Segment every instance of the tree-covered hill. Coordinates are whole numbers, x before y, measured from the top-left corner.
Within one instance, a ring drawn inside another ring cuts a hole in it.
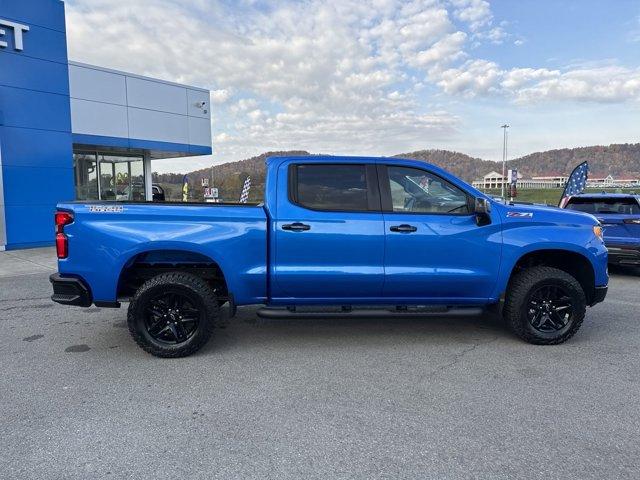
[[[517,168],[526,177],[560,174],[568,174],[578,164],[584,161],[589,161],[592,176],[611,174],[615,177],[640,178],[640,143],[635,144],[614,144],[607,146],[595,146],[559,149],[534,153],[508,161],[508,167]],[[306,151],[288,151],[284,152],[268,152],[248,159],[222,164],[188,173],[190,188],[196,198],[201,194],[201,178],[209,178],[212,172],[215,186],[219,188],[221,198],[230,201],[237,201],[245,178],[250,175],[252,179],[250,201],[261,201],[264,189],[265,172],[264,163],[267,157],[277,155],[311,155]],[[440,166],[468,182],[478,179],[493,170],[500,171],[502,163],[473,157],[459,152],[443,150],[422,150],[413,152],[399,154],[395,157],[416,159]],[[175,189],[170,185],[182,183],[182,174],[154,174],[154,181],[165,185],[171,190]]]

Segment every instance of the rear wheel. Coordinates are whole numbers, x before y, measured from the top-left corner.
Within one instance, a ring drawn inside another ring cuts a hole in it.
[[[181,357],[189,355],[197,351],[209,340],[219,313],[218,302],[212,289],[202,278],[188,273],[172,272],[156,276],[143,284],[134,295],[128,310],[128,322],[129,330],[136,343],[147,352],[159,357]]]
[[[583,321],[586,310],[586,300],[584,292],[579,282],[573,277],[564,271],[550,267],[539,266],[529,268],[517,273],[510,283],[504,310],[504,316],[511,329],[521,338],[529,343],[546,345],[563,343],[573,336],[579,329]]]

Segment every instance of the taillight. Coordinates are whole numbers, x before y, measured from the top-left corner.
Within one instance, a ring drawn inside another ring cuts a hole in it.
[[[68,257],[68,241],[67,236],[63,233],[56,233],[56,247],[57,257],[60,259],[64,259]]]
[[[55,214],[55,219],[56,233],[62,233],[64,226],[69,224],[73,222],[73,216],[70,212],[62,211],[57,211]]]
[[[55,214],[55,229],[56,235],[55,239],[57,256],[60,259],[64,259],[68,257],[68,239],[64,232],[64,227],[67,225],[72,223],[74,219],[72,213],[63,211],[57,211]]]

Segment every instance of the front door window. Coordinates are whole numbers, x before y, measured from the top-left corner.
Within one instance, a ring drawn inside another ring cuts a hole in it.
[[[461,190],[445,180],[429,172],[409,167],[389,166],[388,170],[393,212],[403,212],[433,214],[469,214],[467,195]]]

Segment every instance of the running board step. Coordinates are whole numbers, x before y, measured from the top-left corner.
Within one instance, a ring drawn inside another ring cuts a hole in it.
[[[269,319],[292,318],[311,319],[315,318],[344,317],[377,318],[402,317],[447,317],[478,316],[484,313],[486,309],[479,307],[438,307],[414,308],[410,307],[380,308],[376,309],[370,308],[360,308],[360,309],[344,306],[337,309],[311,309],[308,307],[266,307],[260,308],[257,312],[258,317]]]

